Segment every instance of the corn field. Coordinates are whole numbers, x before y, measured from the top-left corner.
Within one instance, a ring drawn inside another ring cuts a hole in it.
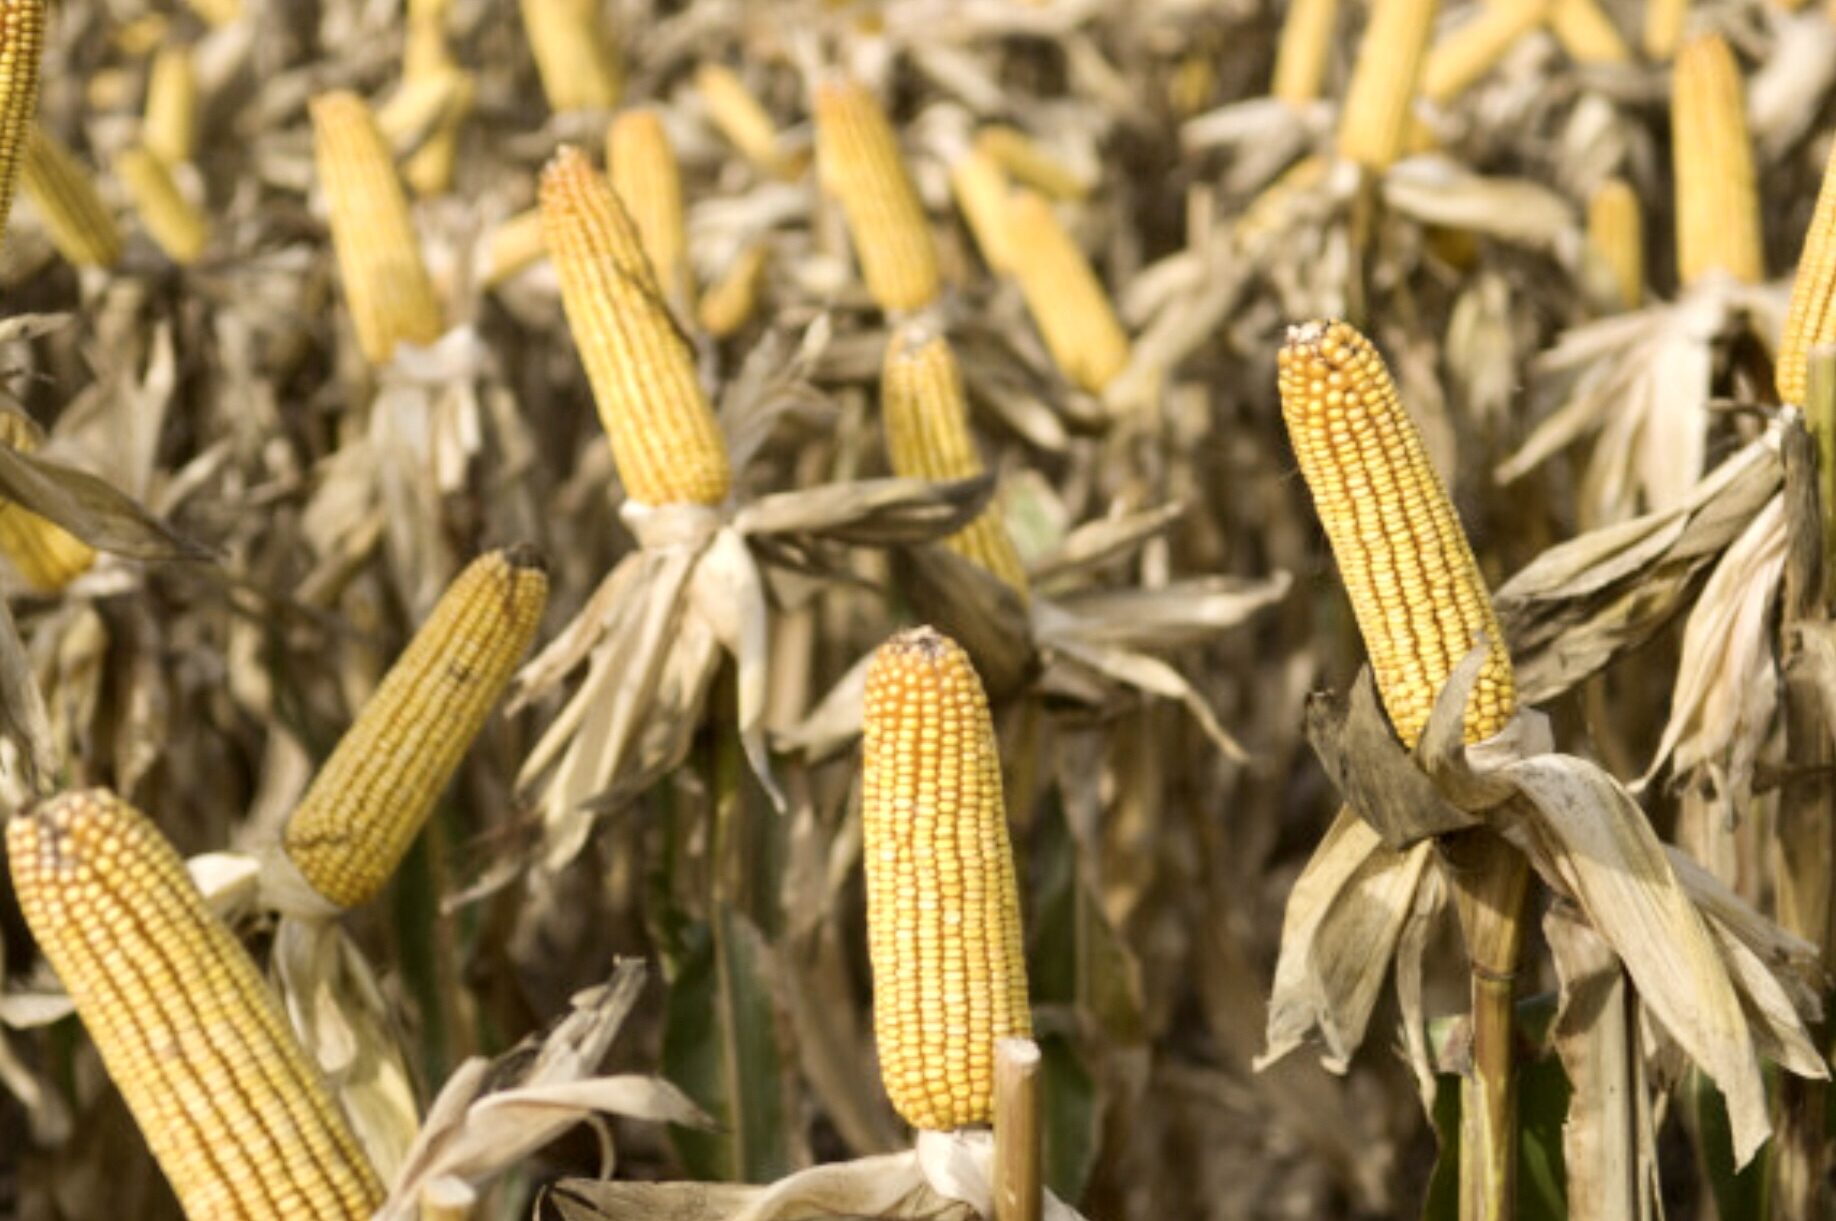
[[[1227,1221],[1817,1221],[1836,1209],[1836,255],[1836,5],[1807,0],[0,0],[0,1219]]]

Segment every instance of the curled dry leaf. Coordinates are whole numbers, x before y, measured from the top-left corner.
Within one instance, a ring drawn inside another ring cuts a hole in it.
[[[199,561],[213,558],[210,549],[176,532],[122,492],[97,477],[38,456],[0,446],[0,495],[50,520],[97,549],[141,561]]]

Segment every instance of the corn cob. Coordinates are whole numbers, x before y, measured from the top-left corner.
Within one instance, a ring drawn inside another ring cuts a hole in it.
[[[544,563],[534,549],[520,546],[486,553],[467,566],[448,588],[330,756],[286,824],[281,841],[289,858],[318,894],[342,908],[358,906],[379,892],[408,850],[489,715],[536,632],[546,605],[548,584]]]
[[[702,64],[697,71],[695,81],[710,120],[725,138],[761,171],[776,175],[786,170],[786,160],[780,148],[776,128],[769,114],[736,73],[725,65],[711,62]]]
[[[215,29],[232,23],[242,15],[243,7],[242,0],[187,0],[188,6],[207,24]]]
[[[382,1189],[324,1083],[291,1032],[279,1004],[250,957],[194,886],[178,853],[146,817],[105,789],[65,793],[9,821],[6,845],[15,892],[32,933],[60,980],[191,1221],[242,1218],[367,1218],[382,1203]]]
[[[1412,107],[1439,0],[1375,0],[1342,108],[1336,144],[1340,156],[1378,172],[1388,168],[1400,155],[1412,126]]]
[[[540,208],[530,208],[498,223],[487,236],[480,281],[484,288],[493,288],[546,256]]]
[[[1570,58],[1580,64],[1613,63],[1629,63],[1632,59],[1630,48],[1610,16],[1596,0],[1553,0],[1548,17],[1549,28]]]
[[[205,218],[180,192],[165,161],[142,146],[121,150],[115,157],[114,166],[149,234],[173,262],[183,265],[191,264],[201,255],[208,241],[209,232]]]
[[[894,130],[875,96],[863,85],[853,81],[831,81],[817,86],[814,103],[819,174],[825,188],[840,201],[868,291],[884,311],[915,311],[933,302],[940,291],[937,255],[927,217],[900,152]]]
[[[1319,99],[1330,57],[1333,34],[1338,14],[1338,0],[1291,0],[1282,26],[1270,90],[1271,96],[1294,106],[1302,106]]]
[[[1070,380],[1090,393],[1098,393],[1126,366],[1130,353],[1129,341],[1103,287],[1085,256],[1045,199],[1029,190],[1016,187],[1008,201],[1005,240],[1012,273],[1020,286],[1029,310],[1057,364]]]
[[[1432,46],[1422,71],[1419,93],[1435,104],[1446,104],[1491,71],[1523,36],[1542,23],[1549,9],[1551,0],[1489,0],[1479,14]]]
[[[540,200],[546,243],[560,278],[564,307],[628,496],[646,505],[681,503],[720,504],[730,492],[731,472],[724,439],[697,377],[691,346],[675,323],[642,250],[638,231],[609,185],[578,149],[563,145],[542,173]]]
[[[703,330],[715,338],[724,338],[740,330],[754,316],[763,284],[770,251],[767,243],[761,240],[744,249],[720,278],[712,284],[702,298],[698,308],[698,320]]]
[[[149,70],[141,140],[145,148],[172,167],[189,161],[194,153],[197,123],[198,87],[190,47],[182,45],[170,45],[161,48],[153,58]]]
[[[954,160],[949,169],[952,194],[984,260],[992,271],[1005,274],[1010,266],[1005,235],[1006,213],[1011,186],[1001,166],[984,150],[972,147]]]
[[[1335,556],[1370,657],[1379,693],[1402,743],[1413,747],[1447,678],[1483,631],[1490,651],[1465,713],[1466,739],[1473,742],[1498,732],[1514,713],[1515,695],[1510,659],[1485,584],[1451,501],[1429,463],[1420,435],[1403,408],[1388,370],[1369,340],[1344,322],[1315,322],[1291,329],[1278,361],[1280,397],[1292,445]]]
[[[1088,184],[1030,137],[1014,128],[1001,125],[990,125],[976,135],[975,146],[992,158],[1014,181],[1029,186],[1051,198],[1061,200],[1081,199],[1089,193]]]
[[[617,105],[622,89],[622,72],[617,51],[600,22],[597,0],[520,0],[523,21],[548,103],[555,112],[585,109],[609,110]]]
[[[609,180],[622,205],[637,227],[644,251],[668,300],[686,314],[692,305],[692,278],[687,259],[687,240],[679,164],[658,112],[653,107],[640,107],[622,112],[609,127],[607,139],[607,163]]]
[[[1677,53],[1687,22],[1690,0],[1645,0],[1644,10],[1643,49],[1649,59],[1659,62],[1667,60]]]
[[[1643,283],[1643,229],[1637,194],[1624,179],[1613,178],[1602,184],[1591,196],[1588,204],[1587,243],[1590,254],[1609,270],[1622,308],[1635,309],[1641,304]]]
[[[389,362],[398,343],[431,344],[442,334],[441,317],[402,187],[388,149],[365,102],[354,94],[341,91],[316,96],[310,104],[316,164],[326,197],[332,236],[348,306],[363,354],[374,366]]]
[[[97,555],[93,548],[48,519],[11,500],[0,498],[0,549],[30,587],[42,593],[56,593],[92,566]],[[39,434],[33,425],[19,412],[0,411],[0,445],[26,454],[39,448]]]
[[[908,325],[894,334],[886,352],[882,385],[883,424],[891,467],[896,476],[937,481],[971,478],[981,475],[985,469],[969,432],[968,411],[960,368],[946,337],[925,327]],[[998,509],[992,505],[967,526],[944,541],[950,549],[990,572],[1025,598],[1027,594],[1026,574]]]
[[[991,1120],[995,1041],[1031,1033],[1017,886],[1002,797],[1000,759],[982,685],[963,649],[933,629],[921,628],[896,635],[876,652],[867,671],[863,733],[862,817],[876,1036],[883,1082],[897,1111],[916,1128],[946,1131]]]
[[[1795,273],[1789,307],[1775,367],[1775,380],[1782,403],[1804,406],[1808,396],[1808,356],[1814,348],[1836,341],[1836,254],[1836,146],[1833,146]]]
[[[1720,36],[1710,35],[1691,40],[1676,56],[1671,103],[1673,163],[1675,181],[1679,278],[1686,288],[1718,270],[1743,283],[1760,283],[1764,275],[1756,185],[1741,73],[1730,48]]]
[[[43,0],[0,0],[0,232],[3,232],[22,165],[28,155],[31,128],[37,108],[39,71],[46,12]]]
[[[24,186],[45,222],[53,245],[66,260],[77,266],[112,267],[121,255],[121,235],[113,217],[101,198],[90,175],[70,151],[42,128],[34,126],[27,140],[22,174]]]
[[[444,85],[448,101],[429,136],[404,162],[401,174],[418,197],[441,195],[451,187],[456,166],[460,130],[474,103],[475,87],[472,75],[461,70],[447,47],[445,28],[449,0],[408,0],[402,74],[404,90],[425,83]]]

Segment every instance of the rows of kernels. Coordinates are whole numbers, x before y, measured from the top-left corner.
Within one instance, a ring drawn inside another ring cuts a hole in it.
[[[1610,270],[1622,308],[1633,309],[1640,305],[1643,291],[1643,225],[1637,193],[1624,179],[1614,178],[1602,184],[1588,200],[1587,239],[1589,253]]]
[[[814,101],[818,166],[823,187],[840,202],[866,287],[878,305],[888,312],[914,311],[931,303],[939,294],[939,275],[936,249],[926,213],[900,152],[896,134],[879,102],[865,86],[855,81],[830,81],[816,86]]]
[[[1832,147],[1810,226],[1797,264],[1784,331],[1776,363],[1776,382],[1781,402],[1803,406],[1808,393],[1808,356],[1815,347],[1836,341],[1836,224],[1836,146]]]
[[[64,145],[35,124],[27,139],[22,168],[23,183],[43,219],[54,247],[74,266],[111,267],[120,259],[122,237],[113,217],[101,198],[90,174]]]
[[[93,548],[58,525],[12,501],[0,501],[0,549],[25,581],[35,590],[45,593],[57,593],[94,564],[97,555]]]
[[[1718,270],[1743,283],[1760,283],[1764,274],[1755,173],[1747,125],[1744,86],[1740,69],[1728,44],[1716,34],[1690,40],[1676,56],[1671,101],[1672,141],[1679,279],[1686,288]]]
[[[608,110],[616,105],[622,90],[622,71],[615,42],[600,21],[601,5],[595,0],[522,0],[521,9],[526,33],[550,107],[557,112],[584,109]]]
[[[104,789],[63,795],[8,823],[7,846],[15,892],[32,933],[74,1002],[111,1075],[191,1221],[261,1218],[365,1218],[381,1203],[382,1189],[320,1076],[303,1051],[255,964],[198,892],[177,852],[145,817]]]
[[[39,70],[45,19],[44,0],[0,0],[0,231],[4,229],[23,162],[37,106]]]
[[[1130,354],[1130,343],[1110,300],[1088,259],[1047,200],[1031,190],[1015,188],[1007,199],[1004,244],[1011,271],[1022,292],[1031,315],[1058,367],[1074,384],[1092,393],[1100,393],[1126,365]]]
[[[130,147],[116,154],[114,166],[146,230],[173,262],[183,265],[193,262],[204,252],[210,231],[204,216],[180,191],[165,161],[143,147]]]
[[[947,1130],[990,1121],[995,1043],[999,1038],[1031,1035],[1016,879],[1003,805],[999,758],[985,696],[968,656],[954,643],[928,627],[896,635],[876,652],[868,671],[865,700],[862,810],[876,1037],[883,1082],[898,1112],[918,1129]]]
[[[326,761],[283,830],[282,843],[290,859],[319,894],[341,907],[353,907],[376,895],[399,864],[491,712],[540,624],[549,585],[539,557],[521,547],[491,552],[477,558],[454,580]]]
[[[1377,172],[1388,168],[1401,154],[1411,126],[1413,104],[1438,5],[1437,0],[1375,0],[1341,110],[1336,144],[1340,156]]]
[[[1279,356],[1279,390],[1290,439],[1335,557],[1369,655],[1379,694],[1402,742],[1413,747],[1450,672],[1484,633],[1490,651],[1465,712],[1465,737],[1472,742],[1501,730],[1515,709],[1515,694],[1510,659],[1482,576],[1450,499],[1430,463],[1418,430],[1405,411],[1388,370],[1368,339],[1343,322],[1313,323],[1291,329]]]
[[[731,471],[724,439],[697,376],[693,350],[672,316],[645,255],[636,228],[609,185],[578,149],[563,145],[543,172],[540,189],[544,235],[560,279],[564,309],[628,496],[646,505],[681,503],[720,504],[731,489]]]
[[[616,195],[637,228],[644,251],[668,301],[685,309],[693,300],[680,169],[659,113],[651,106],[624,111],[612,122],[607,135],[607,173]]]

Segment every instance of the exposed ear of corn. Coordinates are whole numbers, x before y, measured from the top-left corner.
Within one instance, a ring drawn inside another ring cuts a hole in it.
[[[1373,0],[1371,13],[1341,112],[1336,144],[1340,156],[1378,172],[1387,168],[1399,158],[1411,128],[1412,108],[1438,5],[1437,0]]]
[[[1022,290],[1030,312],[1057,364],[1070,380],[1090,393],[1098,393],[1127,365],[1130,344],[1107,294],[1084,254],[1044,197],[1023,188],[1015,188],[1008,200],[1005,240],[1012,273]]]
[[[1088,184],[1038,143],[1021,131],[1004,125],[992,125],[982,129],[976,136],[975,147],[993,158],[1015,182],[1029,186],[1054,199],[1067,200],[1081,199],[1089,193]]]
[[[532,207],[498,223],[486,237],[482,271],[479,276],[482,287],[489,289],[503,282],[544,257],[546,253],[542,216],[539,208]]]
[[[1679,277],[1686,288],[1718,270],[1743,283],[1759,283],[1764,277],[1757,194],[1742,76],[1730,47],[1719,35],[1691,39],[1676,56],[1671,97],[1672,139]]]
[[[609,110],[617,105],[622,89],[622,70],[612,34],[601,25],[597,0],[520,0],[523,22],[545,93],[552,109],[558,112],[583,109]]]
[[[777,130],[770,115],[735,72],[724,64],[709,62],[698,67],[695,82],[710,120],[723,136],[760,170],[775,175],[785,170],[785,159],[779,147]]]
[[[42,593],[56,593],[92,566],[97,555],[93,548],[53,522],[11,500],[0,498],[0,553],[4,553],[28,585]],[[39,435],[28,419],[14,411],[0,411],[0,445],[25,453],[35,452],[39,445]]]
[[[1816,347],[1836,342],[1836,248],[1836,146],[1833,145],[1794,276],[1789,307],[1775,367],[1775,380],[1781,402],[1802,406],[1808,402],[1808,355]]]
[[[742,250],[720,278],[711,285],[703,296],[698,307],[698,320],[703,330],[715,338],[724,338],[738,331],[750,321],[756,311],[770,255],[770,248],[764,240],[759,240]]]
[[[1011,266],[1006,247],[1005,229],[1010,183],[1004,171],[991,155],[978,147],[973,147],[952,161],[949,172],[953,196],[984,260],[992,271],[1005,274]]]
[[[1579,64],[1631,62],[1630,48],[1610,16],[1597,0],[1553,0],[1548,17],[1549,28],[1569,57]]]
[[[4,231],[16,185],[27,156],[38,102],[40,61],[44,32],[45,8],[43,0],[0,0],[0,232]]]
[[[616,116],[607,134],[607,175],[625,210],[636,224],[645,252],[667,299],[685,316],[692,312],[692,278],[687,256],[686,226],[679,164],[659,114],[652,106],[630,109]]]
[[[1434,45],[1422,70],[1420,95],[1437,104],[1444,104],[1462,93],[1495,67],[1523,36],[1542,23],[1552,0],[1489,0],[1477,14]]]
[[[355,907],[378,893],[406,854],[486,720],[539,627],[549,591],[545,567],[533,548],[513,547],[480,555],[453,581],[320,770],[283,830],[282,845],[289,859],[318,893],[339,907]]]
[[[919,1129],[950,1130],[991,1120],[995,1041],[1031,1033],[1017,885],[1004,808],[998,750],[981,682],[963,649],[933,629],[921,628],[894,636],[875,653],[867,672],[863,732],[862,817],[875,1029],[883,1082],[899,1114]]]
[[[560,278],[565,311],[628,495],[646,505],[681,503],[719,504],[730,492],[731,472],[725,442],[697,376],[691,346],[676,324],[658,286],[636,228],[609,185],[577,148],[562,146],[543,172],[540,190],[544,234]]]
[[[1295,106],[1305,105],[1320,98],[1331,50],[1332,38],[1338,15],[1338,0],[1290,0],[1281,31],[1270,90],[1271,96]]]
[[[1690,0],[1644,0],[1643,50],[1649,59],[1660,62],[1667,60],[1677,53],[1687,22]]]
[[[1317,322],[1291,328],[1278,362],[1283,414],[1295,453],[1336,559],[1370,658],[1378,690],[1400,739],[1413,748],[1452,669],[1485,633],[1489,654],[1466,711],[1466,740],[1480,740],[1499,731],[1514,712],[1515,694],[1510,659],[1487,590],[1466,536],[1384,363],[1368,339],[1344,322]]]
[[[178,189],[166,162],[143,147],[132,147],[117,153],[114,163],[117,176],[123,183],[147,231],[174,262],[183,265],[192,263],[203,253],[210,233],[205,218]]]
[[[331,231],[346,299],[361,349],[372,365],[386,364],[392,357],[397,343],[432,344],[442,333],[441,311],[428,276],[406,198],[386,144],[365,102],[354,94],[340,91],[316,96],[310,104],[316,165],[327,203]]]
[[[53,245],[66,260],[77,266],[111,267],[120,259],[121,235],[113,217],[99,195],[91,175],[63,145],[42,128],[34,125],[27,142],[23,166],[24,186],[44,220]]]
[[[148,819],[111,793],[99,789],[63,794],[8,822],[7,847],[14,888],[32,933],[63,985],[167,1178],[190,1218],[367,1218],[382,1203],[382,1189],[320,1076],[295,1039],[277,1001],[252,960],[194,886],[179,855]]]
[[[242,16],[243,8],[243,0],[187,0],[187,6],[207,24],[218,29],[235,21]]]
[[[1622,308],[1635,309],[1641,304],[1644,278],[1643,227],[1637,194],[1626,180],[1614,178],[1602,184],[1589,199],[1587,218],[1588,253],[1610,272]]]
[[[867,288],[881,308],[890,312],[914,311],[933,302],[940,291],[937,257],[929,222],[898,147],[896,135],[880,103],[865,86],[853,80],[831,80],[817,85],[814,104],[819,175],[827,191],[839,200]]]
[[[460,131],[473,106],[475,87],[472,75],[460,69],[448,49],[444,27],[450,0],[409,0],[403,56],[403,84],[405,90],[430,81],[442,85],[448,100],[433,130],[403,163],[402,175],[417,196],[426,197],[442,194],[451,187],[456,167]]]
[[[195,148],[198,106],[198,88],[190,46],[169,45],[161,48],[153,57],[149,70],[141,142],[146,149],[170,165],[178,165],[191,160]]]
[[[925,327],[908,325],[895,333],[887,349],[882,380],[883,425],[892,470],[897,476],[938,481],[971,478],[983,474],[984,466],[970,434],[967,405],[960,368],[946,337]],[[944,541],[949,548],[992,573],[1025,598],[1028,591],[1026,574],[998,509],[993,504],[966,527]]]

